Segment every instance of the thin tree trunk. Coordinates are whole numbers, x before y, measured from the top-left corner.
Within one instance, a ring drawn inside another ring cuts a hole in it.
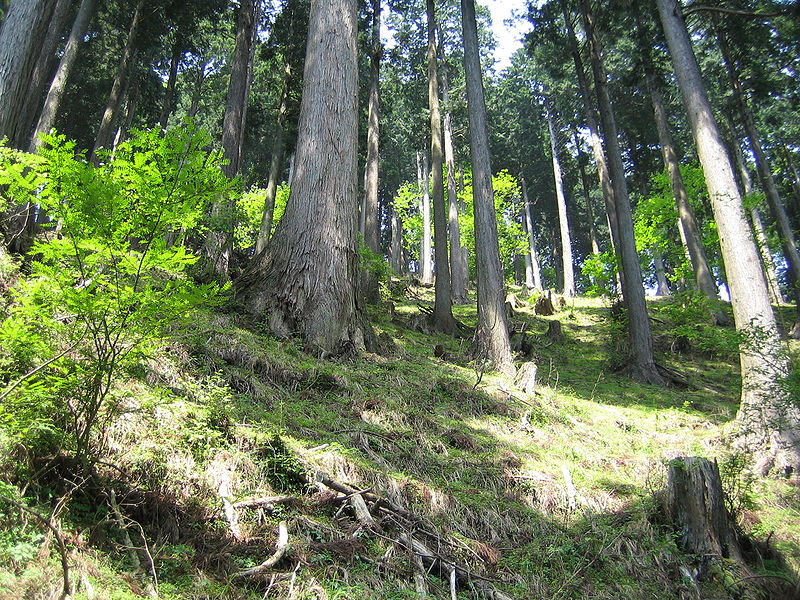
[[[137,50],[136,44],[139,31],[143,18],[143,10],[146,0],[138,0],[128,32],[124,49],[98,130],[94,147],[92,151],[92,160],[97,161],[97,151],[107,147],[111,144],[114,130],[114,122],[117,117],[129,71]]]
[[[522,177],[520,181],[522,189],[524,217],[524,228],[527,238],[529,251],[526,254],[526,287],[529,289],[534,289],[538,291],[543,291],[539,261],[535,241],[535,234],[532,217],[526,182]]]
[[[619,229],[616,212],[614,192],[614,188],[609,170],[606,154],[600,134],[596,111],[591,101],[591,94],[571,18],[565,0],[560,0],[563,15],[567,29],[567,39],[575,67],[581,97],[591,146],[598,174],[599,182],[605,205],[611,244],[619,266],[623,265],[621,247],[618,241]],[[618,272],[621,281],[624,274],[620,267]]]
[[[452,133],[452,116],[449,110],[449,77],[443,58],[441,64],[441,76],[442,98],[445,109],[443,124],[444,146],[445,160],[447,175],[448,216],[449,224],[450,258],[451,296],[454,304],[464,304],[468,302],[467,292],[468,274],[461,243],[458,200],[456,186],[455,160]]]
[[[437,63],[436,30],[437,32],[435,5],[434,0],[426,0],[428,44],[427,53],[428,101],[430,116],[432,176],[432,194],[434,218],[434,245],[436,270],[434,311],[432,317],[433,326],[438,330],[448,334],[456,333],[457,324],[452,314],[452,304],[447,230],[448,218],[444,195],[443,176],[444,157],[442,143],[442,122],[439,103],[439,81]]]
[[[222,142],[223,155],[227,163],[222,169],[226,176],[232,179],[237,176],[240,170],[242,122],[247,101],[247,83],[255,23],[256,0],[241,0],[237,22],[237,29],[223,123]],[[227,280],[232,241],[231,225],[228,221],[228,207],[229,199],[225,197],[217,200],[212,208],[212,219],[218,222],[216,228],[211,231],[206,242],[205,253],[216,276],[220,280]]]
[[[652,384],[663,384],[664,380],[659,373],[654,361],[652,336],[638,254],[636,250],[631,208],[613,109],[607,86],[607,76],[601,60],[601,51],[594,24],[594,17],[589,8],[589,0],[581,0],[583,16],[589,47],[596,92],[612,180],[617,220],[619,251],[622,257],[622,276],[623,294],[628,313],[628,330],[631,349],[631,369],[633,378]]]
[[[285,123],[288,113],[289,86],[291,79],[291,67],[288,61],[285,66],[283,86],[281,94],[272,146],[270,166],[267,185],[265,192],[265,203],[258,235],[255,247],[255,253],[259,254],[266,248],[272,232],[276,194],[281,165],[283,159],[285,142]]]
[[[423,224],[423,230],[421,242],[420,257],[420,280],[423,285],[433,285],[433,272],[431,238],[431,212],[429,188],[429,176],[430,172],[428,162],[428,157],[426,152],[417,152],[418,180],[421,191],[420,207]]]
[[[736,326],[747,338],[739,348],[742,377],[742,397],[737,420],[740,430],[739,444],[757,454],[756,472],[766,473],[776,466],[780,470],[800,467],[800,411],[781,386],[781,382],[789,373],[789,363],[783,354],[779,335],[757,249],[747,222],[741,196],[735,180],[734,171],[710,105],[684,20],[677,0],[657,0],[658,8],[704,173],[719,233]]]
[[[79,46],[86,33],[94,10],[95,0],[82,0],[75,18],[60,61],[53,79],[50,85],[46,99],[30,142],[30,148],[33,153],[38,149],[41,143],[39,136],[51,130],[60,106],[66,87],[67,80],[77,57]]]
[[[663,262],[663,258],[660,252],[653,250],[654,264],[656,275],[657,287],[656,292],[656,296],[667,296],[671,295],[670,287],[666,275],[665,267]]]
[[[664,165],[668,173],[678,213],[679,229],[690,259],[698,290],[714,301],[718,300],[718,289],[709,266],[699,227],[687,195],[668,122],[662,94],[655,81],[653,75],[648,75],[648,83]],[[730,319],[718,308],[714,313],[718,325],[730,325]]]
[[[362,232],[366,247],[376,255],[380,254],[379,231],[378,217],[379,213],[379,165],[380,99],[380,63],[383,51],[380,39],[381,7],[381,0],[373,0],[372,5],[373,14],[368,113],[367,150],[364,179],[364,200],[362,214],[363,225]],[[377,274],[366,270],[362,275],[362,293],[367,303],[376,304],[379,299],[379,284]]]
[[[390,260],[392,269],[397,273],[401,273],[405,271],[403,259],[402,234],[402,222],[396,210],[392,207],[391,241]]]
[[[357,303],[357,268],[356,237],[358,117],[357,6],[356,0],[313,0],[311,4],[303,89],[296,154],[297,172],[285,213],[265,252],[259,255],[250,270],[241,277],[237,290],[246,307],[256,315],[269,315],[269,326],[277,336],[299,333],[308,345],[324,355],[364,350],[363,317]]]
[[[494,203],[487,120],[476,23],[474,0],[461,0],[462,25],[464,44],[464,58],[470,130],[470,148],[473,171],[473,195],[475,222],[478,310],[478,324],[476,334],[479,354],[486,357],[495,369],[511,377],[515,372],[511,352],[505,308],[505,288],[500,261],[496,217]]]
[[[586,171],[586,163],[577,130],[574,130],[573,137],[577,154],[577,161],[581,178],[582,189],[587,208],[590,242],[593,254],[600,254],[600,248],[598,241],[593,206],[589,184],[589,178]]]
[[[42,45],[36,65],[27,88],[26,98],[24,102],[22,114],[17,125],[15,137],[15,145],[19,148],[26,148],[29,143],[31,131],[37,119],[44,91],[48,84],[53,71],[53,66],[57,59],[56,54],[65,25],[72,0],[57,0],[47,29],[47,33]]]
[[[119,128],[113,146],[115,151],[120,144],[127,140],[129,132],[132,126],[136,113],[140,96],[141,85],[138,81],[131,92],[127,94],[127,98],[126,115],[123,123]]]
[[[170,61],[170,67],[167,84],[164,94],[161,111],[159,119],[159,124],[162,131],[166,131],[168,124],[170,115],[172,114],[178,70],[183,52],[183,43],[182,31],[179,29],[176,33],[176,38],[172,47],[172,53]]]
[[[47,19],[53,0],[13,0],[9,5],[0,28],[0,139],[6,137],[13,140],[22,115],[27,88],[46,30]]]
[[[550,140],[554,180],[555,186],[561,245],[561,259],[563,278],[563,295],[569,297],[576,296],[573,264],[572,245],[569,229],[565,192],[558,150],[557,134],[549,98],[545,97],[545,110]]]

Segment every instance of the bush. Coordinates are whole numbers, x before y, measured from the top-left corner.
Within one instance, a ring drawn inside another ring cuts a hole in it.
[[[663,305],[660,310],[660,316],[665,317],[669,324],[665,333],[673,340],[672,347],[694,351],[713,357],[732,358],[738,353],[741,336],[735,329],[715,326],[713,314],[719,307],[719,302],[710,299],[701,292],[695,291],[684,291],[675,295],[673,300]]]
[[[0,325],[0,376],[11,383],[0,393],[0,426],[22,445],[53,444],[74,453],[81,461],[88,461],[96,450],[96,429],[112,420],[124,401],[113,387],[120,373],[160,343],[170,327],[219,292],[216,285],[197,285],[186,276],[186,269],[198,259],[183,245],[170,242],[175,231],[187,231],[198,226],[211,200],[226,192],[229,183],[220,170],[221,155],[204,150],[210,138],[191,127],[181,127],[161,136],[156,132],[137,132],[95,167],[62,136],[48,136],[40,155],[3,154],[2,172],[30,174],[9,188],[13,201],[21,205],[34,195],[44,211],[59,224],[58,235],[48,234],[34,244],[29,277],[19,282],[11,292],[12,301]]]

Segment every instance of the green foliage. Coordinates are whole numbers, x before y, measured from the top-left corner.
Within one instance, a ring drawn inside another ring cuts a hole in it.
[[[215,285],[197,285],[186,276],[186,269],[198,259],[183,245],[167,243],[172,232],[197,227],[210,201],[227,191],[229,183],[219,169],[221,155],[203,150],[209,142],[208,136],[189,126],[160,135],[156,132],[136,132],[96,167],[75,152],[75,144],[58,135],[48,136],[40,156],[17,155],[4,171],[26,169],[38,176],[28,176],[13,190],[15,203],[35,193],[42,209],[61,225],[59,235],[48,235],[34,244],[30,276],[17,285],[0,329],[0,367],[7,380],[18,380],[0,393],[0,421],[22,444],[30,444],[32,432],[48,432],[81,458],[90,458],[97,426],[110,421],[125,402],[112,388],[117,376],[159,345],[164,335],[195,307],[210,300],[219,290]]]
[[[247,250],[255,246],[262,221],[266,197],[266,188],[252,188],[243,193],[236,203],[238,215],[235,222],[234,235],[234,243],[237,248]],[[273,233],[283,215],[290,193],[290,187],[285,181],[277,187],[276,191],[271,234]]]
[[[615,254],[611,251],[607,251],[602,253],[589,255],[585,260],[582,267],[582,273],[589,281],[588,285],[584,286],[586,295],[590,297],[607,296],[613,296],[616,285],[617,263]]]
[[[718,303],[710,299],[699,291],[685,291],[675,295],[673,299],[660,308],[659,313],[669,324],[666,334],[672,338],[674,347],[684,348],[713,357],[732,358],[736,356],[742,339],[741,335],[733,328],[725,328],[715,325],[713,317],[714,311],[718,309]]]
[[[376,253],[367,247],[361,234],[358,234],[358,244],[359,264],[360,268],[367,271],[376,277],[380,283],[388,283],[392,270],[382,254]]]

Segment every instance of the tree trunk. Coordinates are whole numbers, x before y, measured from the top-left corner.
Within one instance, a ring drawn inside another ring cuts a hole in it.
[[[589,139],[598,174],[599,182],[605,205],[611,244],[619,265],[623,264],[620,245],[618,241],[618,225],[615,204],[614,191],[605,151],[599,129],[596,112],[592,104],[590,91],[570,14],[565,0],[560,0],[562,11],[568,34],[567,38],[575,68],[587,126],[589,133]],[[621,269],[618,274],[623,278],[623,273]]]
[[[139,0],[135,8],[123,52],[99,127],[91,157],[94,162],[98,161],[97,152],[102,148],[107,148],[111,143],[114,130],[114,123],[117,117],[123,94],[123,89],[125,85],[132,62],[137,51],[136,43],[139,31],[143,18],[143,10],[146,0]]]
[[[367,152],[364,179],[364,200],[362,213],[364,225],[362,233],[366,247],[376,255],[380,255],[379,230],[379,200],[378,196],[379,180],[379,136],[380,114],[380,63],[383,51],[380,39],[380,0],[373,0],[372,5],[373,18],[369,92],[367,143]],[[379,284],[377,274],[366,270],[361,276],[361,286],[363,295],[367,303],[377,304],[379,297]]]
[[[473,172],[473,197],[475,217],[475,227],[478,309],[478,324],[476,334],[479,354],[486,357],[494,368],[505,374],[513,376],[515,370],[512,358],[505,309],[505,289],[500,261],[496,217],[494,203],[487,120],[475,14],[474,0],[461,0],[462,24],[464,44],[464,58],[470,130],[470,147]]]
[[[45,34],[47,21],[52,5],[52,0],[13,0],[9,5],[0,28],[0,139],[7,137],[13,141],[22,116],[27,88],[42,44],[42,38]]]
[[[227,163],[222,169],[226,176],[232,179],[238,175],[240,168],[242,129],[242,123],[247,102],[248,75],[255,24],[256,0],[242,0],[239,10],[235,43],[223,122],[222,143],[223,155]],[[215,228],[209,233],[205,249],[206,255],[217,278],[221,280],[227,280],[232,241],[229,204],[229,198],[219,198],[212,208],[212,219],[217,222]]]
[[[420,280],[423,285],[433,285],[433,272],[431,238],[431,212],[429,188],[429,174],[428,157],[426,152],[417,152],[418,181],[421,193],[420,204],[420,208],[423,224],[423,229],[420,252],[420,271],[419,276]]]
[[[555,185],[561,245],[561,259],[563,278],[563,295],[569,297],[576,296],[573,265],[572,245],[569,227],[563,178],[559,159],[557,134],[549,98],[545,97],[545,110],[550,140],[554,180]]]
[[[439,81],[437,63],[436,32],[437,30],[434,0],[426,0],[428,44],[427,52],[428,100],[430,113],[432,180],[432,194],[434,218],[434,245],[436,270],[434,311],[432,317],[432,324],[439,331],[449,334],[455,333],[457,324],[452,314],[452,304],[447,231],[448,221],[447,208],[444,197],[443,180],[443,170],[442,123],[439,102]]]
[[[53,67],[57,58],[56,54],[66,22],[72,0],[57,0],[50,19],[46,35],[43,41],[36,65],[27,88],[22,114],[17,125],[15,136],[15,146],[19,148],[26,148],[29,144],[31,131],[37,118],[43,94],[53,72]]]
[[[742,200],[731,163],[709,102],[679,5],[676,0],[657,0],[658,8],[693,133],[718,228],[736,326],[747,338],[740,348],[740,360],[742,376],[742,398],[737,420],[740,431],[738,443],[756,454],[758,472],[765,473],[773,469],[800,468],[800,408],[791,401],[781,383],[789,375],[789,364],[783,353],[779,335],[757,249],[745,216]]]
[[[662,94],[653,76],[649,74],[648,83],[664,165],[668,173],[678,213],[679,229],[689,257],[698,290],[714,301],[718,301],[718,290],[710,268],[700,234],[700,229],[690,204],[681,173],[673,139],[670,131]],[[730,325],[730,319],[718,308],[713,314],[718,325]]]
[[[452,116],[449,110],[449,76],[443,59],[440,55],[442,68],[441,74],[442,99],[446,108],[443,123],[444,148],[447,177],[448,212],[449,226],[450,256],[451,297],[454,304],[468,304],[467,290],[468,276],[468,270],[461,244],[458,200],[457,196],[454,151],[452,136]]]
[[[402,223],[397,212],[393,206],[392,210],[391,241],[390,260],[392,269],[397,273],[401,273],[405,271],[403,258],[402,235]]]
[[[575,130],[573,135],[577,156],[577,161],[579,168],[583,193],[587,208],[589,232],[591,248],[593,254],[600,254],[600,248],[597,236],[592,199],[588,182],[589,178],[586,171],[586,163],[577,130]]]
[[[800,338],[800,276],[800,252],[787,214],[777,188],[766,154],[763,149],[750,109],[746,102],[741,80],[731,55],[727,40],[722,32],[716,27],[719,46],[731,81],[734,97],[737,104],[742,122],[769,207],[777,227],[782,249],[788,266],[788,278],[790,286],[790,295],[796,306],[796,320],[792,335]]]
[[[283,86],[280,99],[273,141],[267,186],[265,192],[265,205],[255,247],[255,253],[260,254],[266,247],[272,232],[276,194],[281,164],[284,155],[285,137],[285,123],[288,113],[289,88],[292,74],[291,65],[287,62],[285,66]]]
[[[543,291],[539,262],[535,242],[535,234],[531,212],[530,204],[525,179],[521,177],[521,183],[523,199],[524,221],[523,219],[525,233],[528,241],[529,250],[526,254],[526,288],[539,291]]]
[[[631,349],[631,374],[635,379],[653,384],[663,384],[664,380],[659,373],[654,362],[652,337],[639,259],[636,249],[631,209],[624,168],[611,101],[607,86],[607,76],[601,60],[601,51],[594,24],[594,17],[589,8],[589,0],[581,0],[582,11],[589,47],[596,92],[612,180],[615,211],[617,218],[619,251],[621,258],[623,295],[628,313],[628,330]]]
[[[357,9],[355,0],[312,0],[296,154],[296,174],[286,211],[266,249],[238,283],[239,295],[252,313],[268,318],[271,330],[280,337],[299,332],[308,345],[325,354],[363,350],[363,321],[357,302],[357,268],[356,237],[358,117]]]
[[[654,262],[654,266],[656,274],[657,287],[656,292],[656,296],[667,296],[671,295],[670,287],[666,275],[665,267],[663,262],[663,258],[660,252],[653,250]]]
[[[74,21],[55,75],[52,81],[41,113],[30,143],[30,151],[35,152],[41,144],[39,137],[42,133],[47,133],[51,130],[60,106],[66,87],[67,80],[77,57],[79,46],[85,35],[89,25],[94,8],[95,0],[82,0]]]
[[[162,132],[167,130],[170,115],[172,114],[178,70],[183,52],[183,42],[182,31],[179,29],[176,33],[176,38],[172,47],[172,53],[170,61],[170,67],[168,79],[162,103],[162,107],[159,119],[159,124]]]

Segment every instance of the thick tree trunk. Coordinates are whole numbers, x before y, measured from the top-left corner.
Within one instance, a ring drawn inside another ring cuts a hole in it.
[[[770,210],[776,224],[784,256],[789,267],[788,276],[790,287],[790,296],[794,301],[796,309],[796,323],[792,332],[793,336],[800,337],[800,265],[800,253],[789,219],[782,201],[765,152],[762,147],[759,134],[757,130],[750,110],[745,99],[745,95],[738,71],[733,61],[726,37],[717,27],[717,36],[720,48],[731,82],[734,96],[739,110],[740,116]]]
[[[657,283],[656,296],[667,296],[671,295],[671,291],[669,283],[666,276],[666,271],[661,253],[656,250],[653,250],[654,261],[654,265]]]
[[[37,119],[39,110],[42,105],[42,97],[53,73],[53,67],[57,59],[56,55],[63,31],[65,27],[69,10],[73,0],[57,0],[50,19],[46,35],[42,43],[37,62],[28,85],[22,114],[17,125],[15,136],[15,146],[19,148],[26,148],[29,144],[31,131]]]
[[[420,210],[423,222],[423,229],[420,252],[420,270],[419,277],[422,284],[427,285],[433,285],[432,239],[431,212],[429,187],[429,178],[430,172],[428,162],[428,157],[426,152],[417,152],[418,181],[421,193],[420,204]]]
[[[535,242],[535,233],[526,183],[523,177],[520,182],[522,189],[524,217],[523,221],[528,243],[528,253],[526,253],[526,287],[529,289],[534,289],[538,291],[543,291],[538,255]]]
[[[223,155],[227,163],[223,167],[223,171],[228,178],[235,178],[240,171],[241,143],[243,135],[242,124],[247,102],[248,77],[255,23],[256,0],[242,0],[239,10],[236,36],[227,95],[225,113],[223,121],[222,142]],[[211,231],[206,242],[205,252],[211,267],[219,280],[228,279],[228,268],[232,244],[232,227],[229,221],[229,198],[219,198],[212,208],[212,219],[217,221],[216,228]]]
[[[444,148],[447,178],[448,216],[449,223],[448,227],[450,246],[451,297],[454,304],[465,304],[469,301],[467,295],[468,269],[461,244],[461,237],[459,219],[459,211],[456,185],[455,162],[452,134],[452,115],[446,107],[443,124]],[[449,78],[443,58],[442,60],[441,81],[443,103],[445,107],[449,106]]]
[[[126,84],[127,78],[137,50],[137,39],[143,18],[143,11],[145,4],[145,0],[138,0],[128,32],[124,49],[112,86],[97,134],[92,154],[92,160],[97,161],[97,152],[102,148],[106,148],[111,145],[115,122],[123,96],[123,89]]]
[[[432,317],[433,326],[438,330],[448,334],[456,333],[457,324],[452,314],[452,304],[447,230],[448,222],[447,207],[445,203],[443,183],[443,167],[444,160],[442,142],[443,132],[439,101],[439,82],[437,62],[436,33],[437,29],[435,4],[434,0],[426,0],[428,44],[427,53],[428,99],[430,115],[432,178],[432,194],[434,218],[434,245],[436,270],[434,311]]]
[[[575,130],[573,137],[576,149],[578,163],[583,193],[587,208],[589,233],[592,252],[594,254],[600,254],[600,248],[597,236],[593,205],[590,191],[589,180],[586,170],[586,164],[585,155],[582,149],[577,130]]]
[[[380,39],[380,0],[373,0],[372,5],[373,18],[368,113],[367,150],[364,179],[364,199],[362,215],[364,224],[362,233],[366,247],[376,255],[380,254],[379,231],[379,200],[378,196],[379,178],[379,137],[380,115],[380,63],[383,51]],[[361,274],[362,293],[367,303],[376,304],[379,299],[379,283],[376,273],[366,271]]]
[[[267,186],[265,192],[265,203],[258,235],[255,247],[255,253],[260,254],[266,247],[272,232],[276,194],[281,165],[283,159],[285,142],[285,123],[288,113],[289,88],[292,74],[290,65],[287,61],[284,72],[284,78],[273,141]]]
[[[357,9],[355,0],[312,0],[302,98],[296,154],[296,174],[286,211],[269,245],[238,283],[239,295],[252,313],[268,318],[272,331],[282,337],[298,332],[308,344],[324,354],[347,352],[364,348],[361,312],[357,305],[357,268],[356,237],[358,117]]]
[[[624,168],[611,101],[607,86],[607,76],[601,60],[601,51],[594,25],[594,17],[589,8],[589,0],[581,0],[583,18],[590,49],[592,68],[612,181],[617,220],[619,252],[621,256],[623,294],[628,314],[628,330],[631,349],[631,374],[635,379],[654,384],[663,384],[664,380],[659,373],[654,361],[652,337],[639,259],[636,249],[631,209]]]
[[[66,87],[67,80],[77,57],[79,46],[85,35],[89,25],[94,8],[95,0],[82,0],[74,21],[55,75],[51,83],[43,108],[41,112],[30,143],[31,151],[36,151],[41,143],[39,136],[51,130],[60,106]]]
[[[698,290],[714,301],[718,300],[718,290],[709,265],[700,233],[700,229],[690,204],[681,173],[673,139],[670,131],[662,94],[651,74],[648,83],[664,165],[668,173],[678,213],[679,230],[690,260]],[[718,309],[713,312],[717,325],[731,325],[730,320],[722,310]]]
[[[676,0],[657,0],[658,8],[704,173],[719,233],[736,326],[746,337],[740,348],[740,358],[742,377],[742,398],[737,420],[740,430],[739,444],[755,453],[758,460],[756,470],[763,474],[774,468],[781,470],[800,467],[800,409],[788,396],[781,383],[789,375],[789,364],[784,354],[757,249],[747,222],[741,196],[735,180],[734,171],[710,105],[681,11]]]
[[[561,246],[561,259],[563,278],[563,295],[569,297],[576,296],[574,273],[571,236],[570,236],[564,184],[558,150],[557,133],[549,99],[545,96],[545,110],[549,133],[552,158],[552,162],[558,214]]]
[[[0,139],[6,137],[13,141],[21,121],[27,89],[46,30],[47,22],[52,6],[52,0],[13,0],[9,5],[0,28]]]
[[[505,288],[500,261],[493,191],[487,120],[476,23],[474,0],[461,0],[462,24],[464,44],[464,57],[470,130],[470,147],[473,172],[473,195],[475,223],[478,309],[478,322],[476,338],[480,354],[486,357],[495,369],[505,374],[513,376],[515,369],[512,358],[505,309]]]

